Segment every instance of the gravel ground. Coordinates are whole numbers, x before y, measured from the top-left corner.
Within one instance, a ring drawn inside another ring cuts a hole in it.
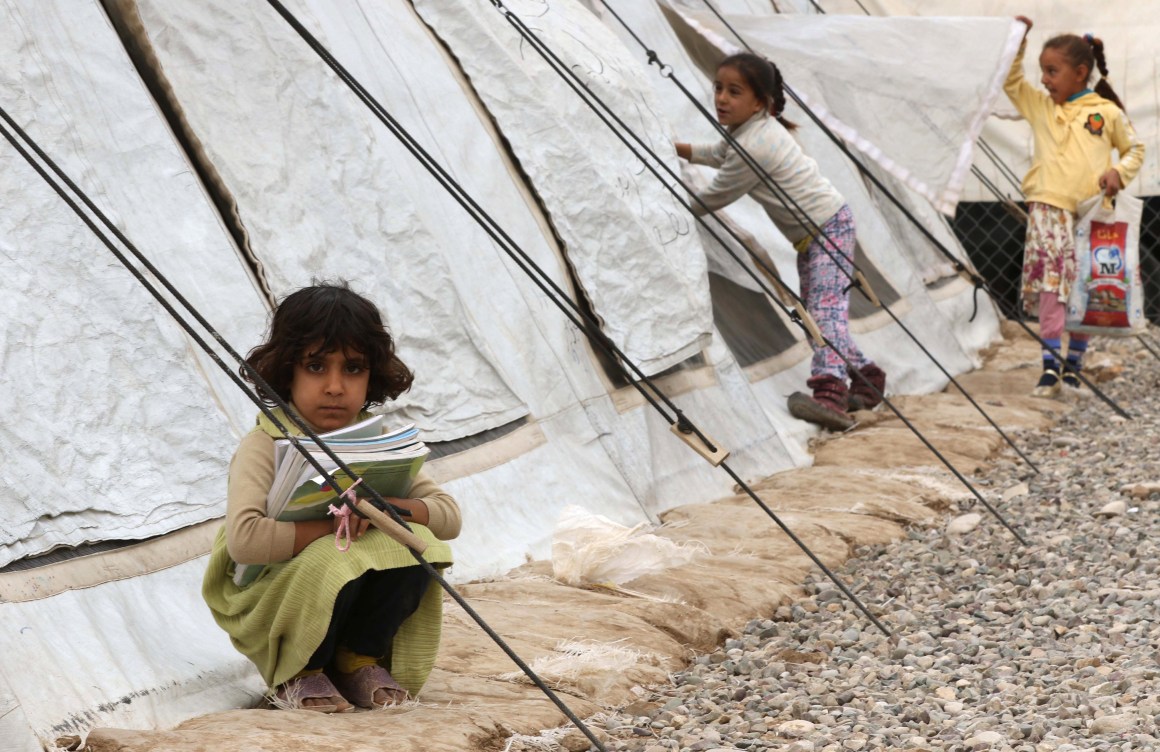
[[[751,623],[716,653],[700,656],[667,687],[655,688],[620,712],[594,719],[594,726],[607,733],[609,750],[697,752],[726,749],[827,752],[888,749],[937,750],[1160,750],[1160,624],[1156,607],[1160,593],[1160,362],[1128,341],[1097,349],[1123,349],[1124,374],[1100,387],[1137,417],[1130,422],[1118,418],[1096,398],[1083,399],[1049,432],[1024,432],[1015,439],[1043,472],[1035,475],[1003,454],[976,483],[1031,543],[1024,548],[983,509],[965,504],[934,529],[912,529],[902,542],[860,549],[838,572],[895,634],[887,639],[819,573],[805,586],[810,597]],[[950,522],[970,528],[975,511],[983,517],[975,528],[955,534]],[[569,749],[588,748],[574,737],[560,740]]]

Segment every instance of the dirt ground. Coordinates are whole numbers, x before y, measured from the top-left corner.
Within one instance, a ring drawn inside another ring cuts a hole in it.
[[[712,553],[691,563],[624,584],[621,592],[565,586],[551,579],[551,562],[533,562],[501,580],[463,585],[460,591],[498,633],[555,688],[571,709],[582,718],[636,701],[644,686],[663,684],[698,651],[711,650],[749,620],[795,600],[812,563],[749,497],[737,496],[669,511],[658,534],[679,541],[698,541]],[[167,731],[96,729],[87,737],[87,749],[93,752],[217,752],[221,750],[340,752],[387,749],[431,752],[502,749],[511,734],[534,734],[566,723],[565,715],[528,681],[511,675],[516,667],[454,602],[447,600],[443,643],[437,666],[420,698],[398,708],[329,716],[307,711],[240,710],[199,717]],[[769,476],[754,487],[771,508],[828,566],[842,563],[858,545],[891,541],[904,535],[905,526],[942,524],[949,504],[969,492],[884,405],[876,413],[860,413],[856,430],[817,441],[814,467]],[[1003,430],[1047,427],[1066,404],[1026,396],[1036,378],[1037,343],[1008,326],[1008,340],[988,353],[985,368],[959,379]],[[952,386],[952,392],[896,398],[896,405],[963,474],[981,472],[1006,443]]]

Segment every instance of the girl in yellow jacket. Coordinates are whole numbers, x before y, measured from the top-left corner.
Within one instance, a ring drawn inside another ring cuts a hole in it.
[[[1076,277],[1074,230],[1077,203],[1102,191],[1112,197],[1136,175],[1143,161],[1144,148],[1108,81],[1102,41],[1089,35],[1062,34],[1047,40],[1039,57],[1045,93],[1028,82],[1023,75],[1024,43],[1015,59],[1005,85],[1006,94],[1034,131],[1034,158],[1022,186],[1028,206],[1028,223],[1022,281],[1024,304],[1029,313],[1038,313],[1041,338],[1059,352],[1068,296]],[[1056,397],[1061,389],[1061,365],[1050,351],[1043,351],[1043,374],[1033,392],[1034,396]],[[1070,332],[1064,385],[1078,390],[1080,382],[1077,376],[1089,337]],[[1087,84],[1097,68],[1101,76],[1093,91]],[[1119,164],[1112,165],[1112,149],[1119,153]],[[1031,19],[1018,16],[1031,29]]]

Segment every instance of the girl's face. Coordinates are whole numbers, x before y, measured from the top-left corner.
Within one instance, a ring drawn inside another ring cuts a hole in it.
[[[348,425],[356,419],[365,405],[370,373],[365,357],[360,352],[337,350],[327,353],[309,351],[295,364],[290,388],[291,400],[301,416],[319,431],[331,431]]]
[[[1041,82],[1047,90],[1053,101],[1057,104],[1063,104],[1070,97],[1086,88],[1090,71],[1087,66],[1083,65],[1076,67],[1070,64],[1061,49],[1048,47],[1043,49],[1039,59],[1042,72]]]
[[[737,69],[732,66],[721,66],[717,71],[714,84],[716,114],[720,123],[725,126],[730,127],[741,125],[758,112],[767,108],[766,103],[762,101]]]

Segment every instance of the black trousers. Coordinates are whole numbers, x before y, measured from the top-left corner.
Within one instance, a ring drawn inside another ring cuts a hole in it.
[[[421,599],[430,583],[430,575],[419,565],[382,571],[370,571],[345,585],[337,596],[330,625],[326,635],[306,666],[310,670],[326,668],[332,661],[338,647],[342,646],[357,654],[381,658],[389,655],[392,642],[401,624],[418,609]]]

